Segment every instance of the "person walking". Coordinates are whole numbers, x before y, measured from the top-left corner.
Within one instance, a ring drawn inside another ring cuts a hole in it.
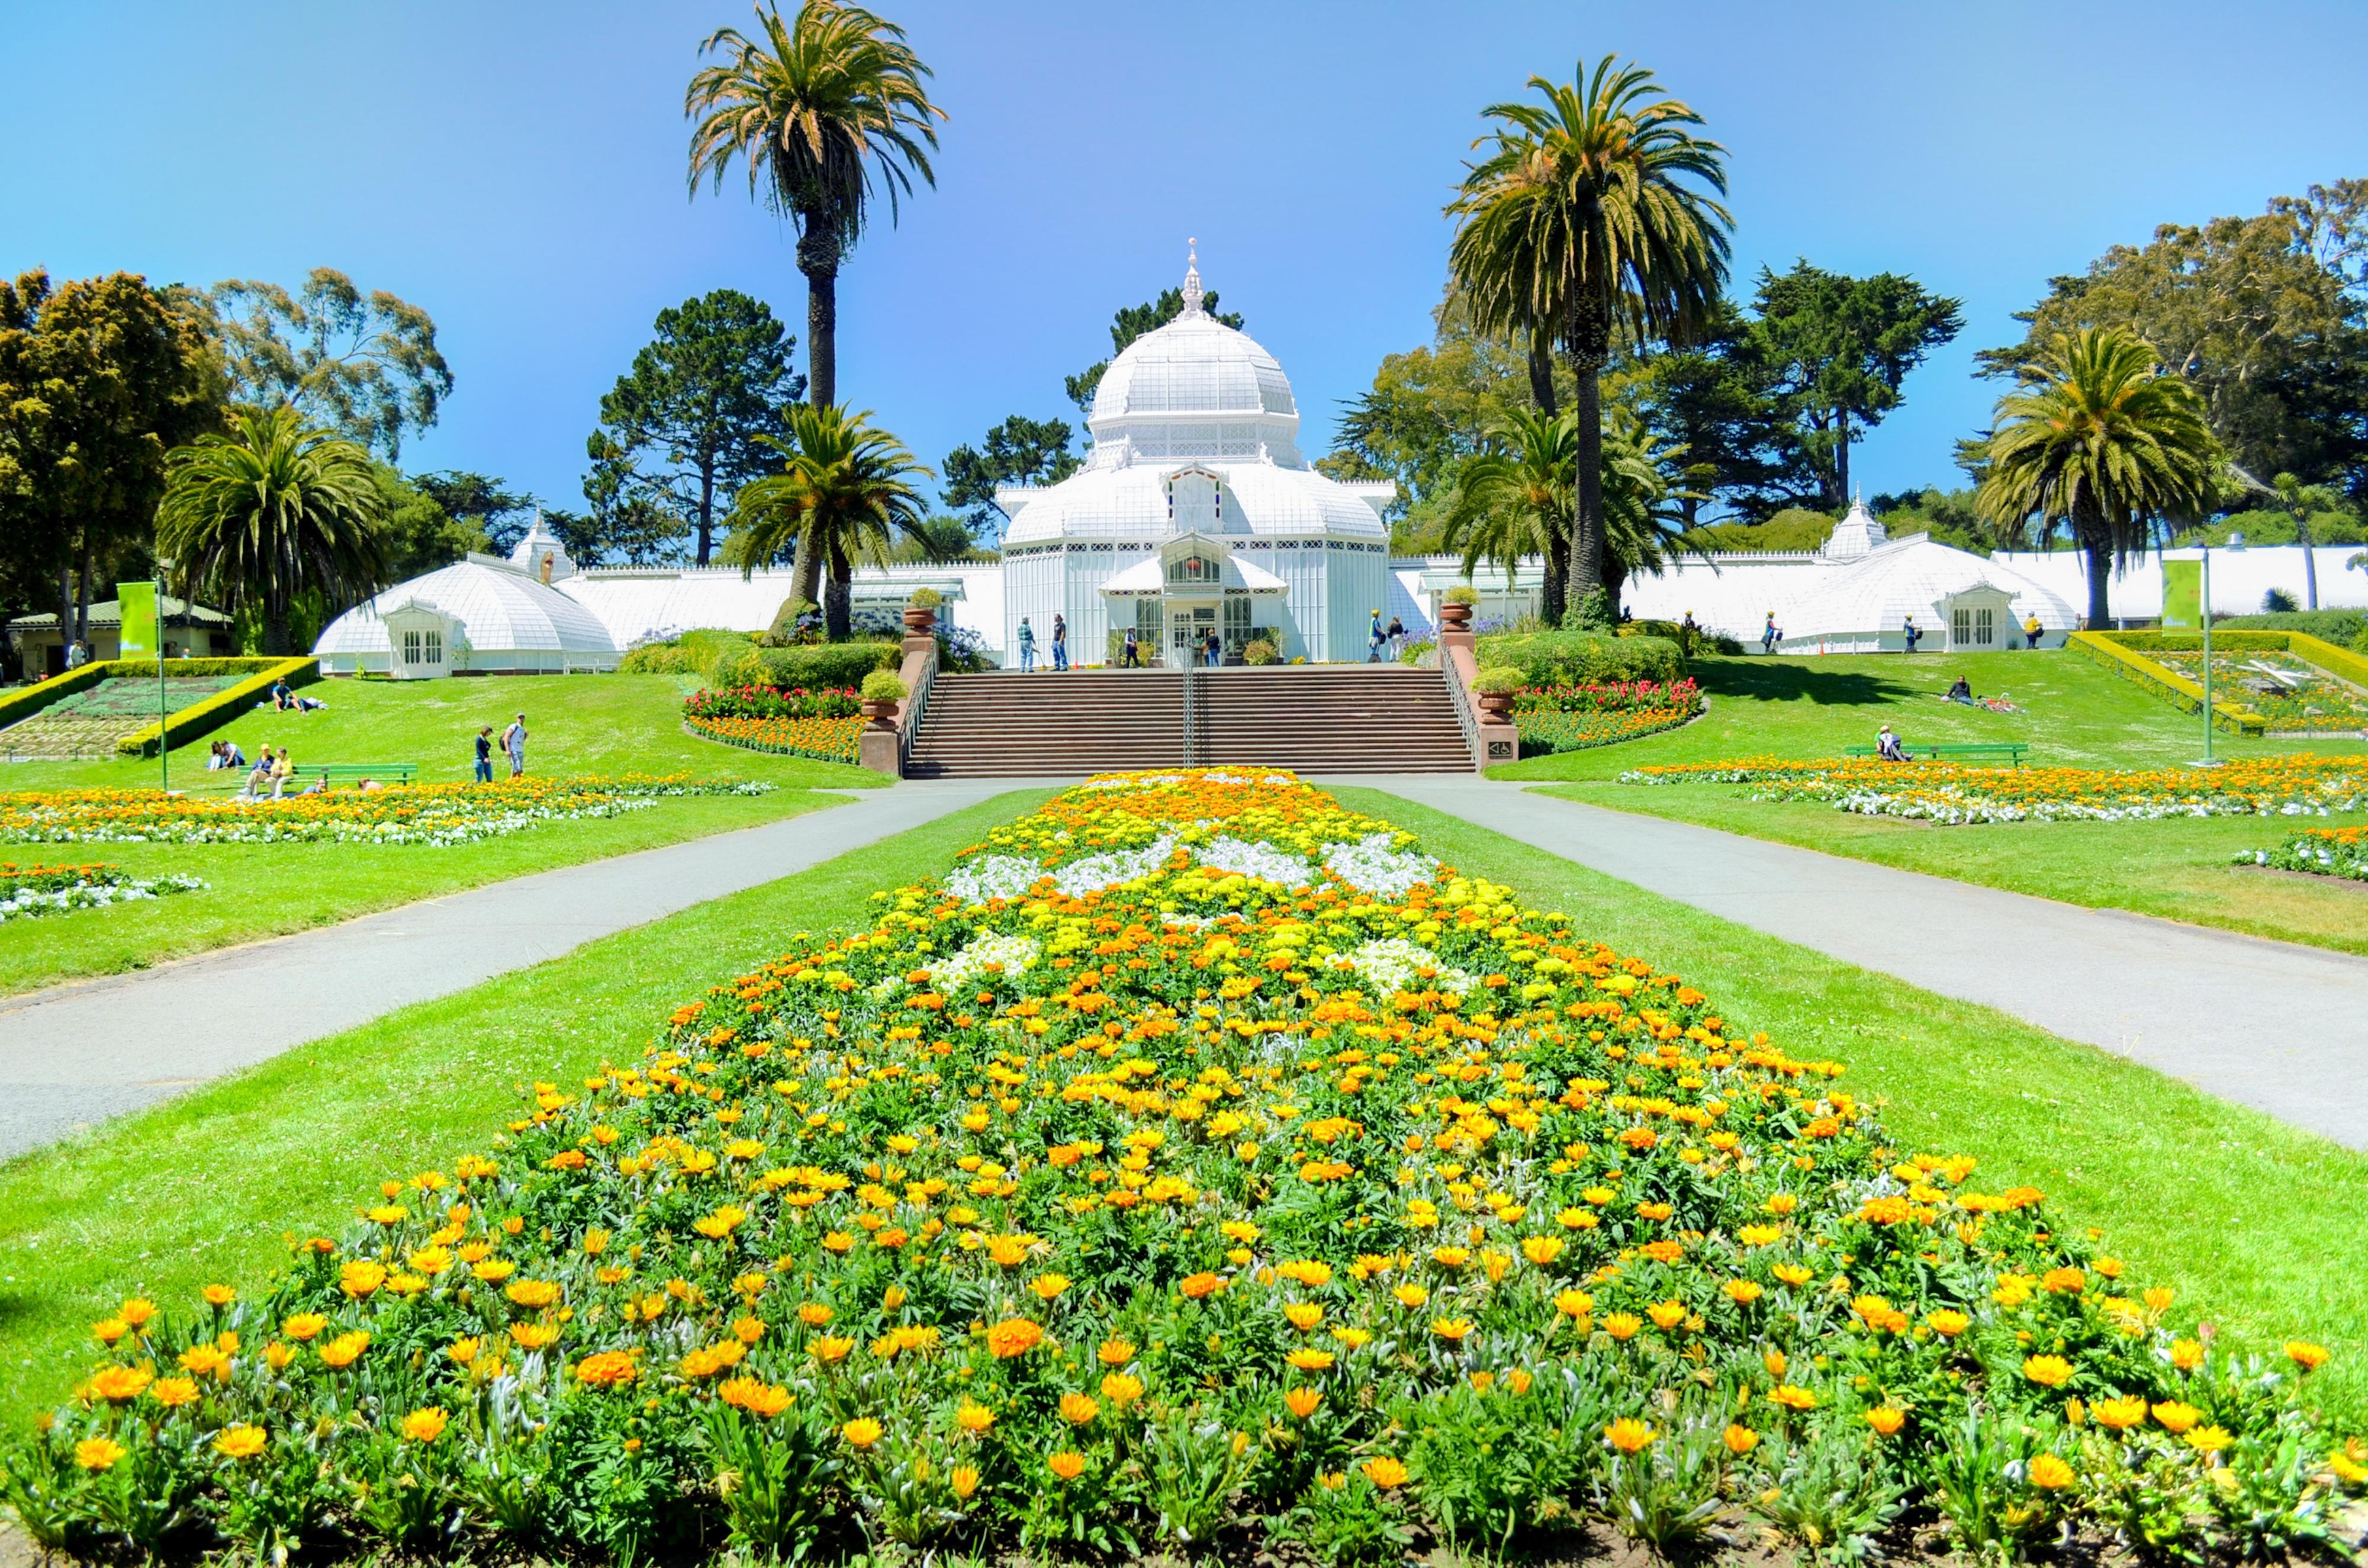
[[[493,770],[491,759],[493,728],[489,725],[481,727],[474,740],[474,782],[490,784],[493,780]]]
[[[2043,624],[2034,612],[2028,616],[2023,627],[2027,649],[2039,650],[2044,633]]]
[[[1768,612],[1762,636],[1763,653],[1772,656],[1774,646],[1780,635],[1777,626],[1773,609]]]
[[[1385,640],[1385,633],[1378,607],[1371,612],[1369,633],[1369,663],[1379,663]]]
[[[1053,669],[1057,672],[1067,670],[1069,666],[1066,644],[1067,631],[1064,614],[1056,612],[1052,630],[1052,645]]]
[[[1915,653],[1922,633],[1914,622],[1912,616],[1905,618],[1904,633],[1907,652],[1911,654]]]
[[[79,668],[87,661],[88,655],[85,644],[78,638],[67,642],[64,653],[64,668],[70,672]]]
[[[502,733],[502,748],[507,755],[510,766],[510,777],[514,778],[523,776],[525,769],[525,753],[528,733],[525,714],[521,712],[516,716],[515,722]]]
[[[1386,630],[1390,659],[1394,663],[1403,656],[1406,634],[1401,617],[1393,615]]]
[[[1141,654],[1138,630],[1131,625],[1125,630],[1123,637],[1121,668],[1142,668]]]
[[[1020,668],[1023,673],[1032,673],[1035,660],[1035,634],[1028,618],[1023,617],[1019,624],[1018,634],[1020,656]]]

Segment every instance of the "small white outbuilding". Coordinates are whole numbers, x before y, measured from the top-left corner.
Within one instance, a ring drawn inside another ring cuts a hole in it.
[[[1818,553],[1825,569],[1801,585],[1808,590],[1777,611],[1784,653],[1906,652],[1910,622],[1918,630],[1918,649],[1927,652],[1996,651],[2027,646],[2026,622],[2035,615],[2040,624],[2039,647],[2058,646],[2079,621],[2073,608],[2049,587],[2004,563],[1933,541],[1922,532],[1890,540],[1882,524],[1856,503]]]
[[[539,519],[508,559],[472,552],[464,560],[395,585],[338,617],[324,630],[313,649],[325,674],[383,673],[398,678],[427,678],[452,674],[518,674],[615,670],[621,653],[598,617],[552,585],[576,571],[560,541],[547,532]]]

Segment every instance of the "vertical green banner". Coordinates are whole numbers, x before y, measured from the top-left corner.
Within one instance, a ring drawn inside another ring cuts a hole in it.
[[[118,586],[118,604],[120,619],[119,656],[127,659],[138,657],[154,658],[160,653],[157,585],[152,581],[120,583]]]
[[[2161,624],[2164,629],[2200,629],[2202,623],[2201,562],[2164,560],[2160,564],[2162,578],[2162,605]]]

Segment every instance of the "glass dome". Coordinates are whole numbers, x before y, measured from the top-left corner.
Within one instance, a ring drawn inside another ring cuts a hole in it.
[[[1138,460],[1196,457],[1262,460],[1298,467],[1296,405],[1290,382],[1276,358],[1256,341],[1207,314],[1196,256],[1189,265],[1182,290],[1183,310],[1173,321],[1137,338],[1115,358],[1102,374],[1087,424],[1095,443],[1094,467],[1121,466]]]
[[[343,613],[325,627],[312,651],[336,671],[384,668],[392,646],[382,612],[414,599],[426,601],[461,622],[468,652],[465,667],[458,657],[454,665],[480,670],[614,668],[620,654],[601,621],[575,599],[492,557],[473,557],[403,583]]]

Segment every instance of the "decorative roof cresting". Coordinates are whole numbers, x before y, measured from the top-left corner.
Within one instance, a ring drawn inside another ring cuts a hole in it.
[[[1182,305],[1180,319],[1202,318],[1205,314],[1203,304],[1204,294],[1202,281],[1197,268],[1197,238],[1188,238],[1188,267],[1181,289]]]

